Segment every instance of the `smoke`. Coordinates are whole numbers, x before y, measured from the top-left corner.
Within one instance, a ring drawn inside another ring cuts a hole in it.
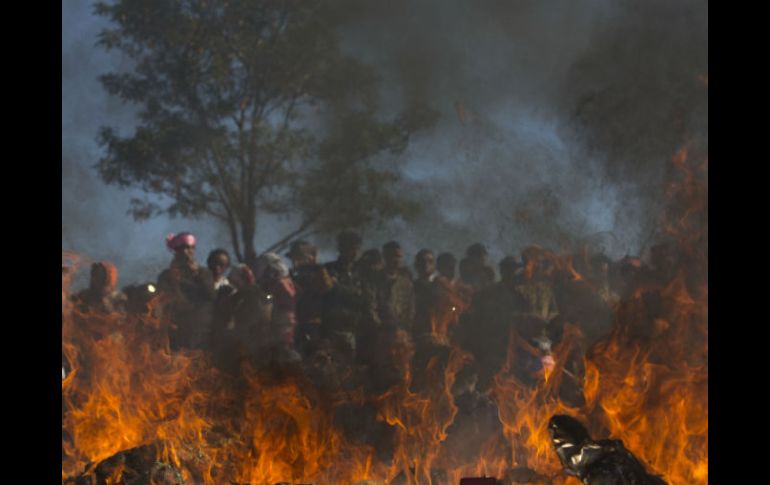
[[[413,143],[403,160],[408,188],[427,208],[415,225],[397,221],[376,235],[405,234],[406,248],[414,250],[425,245],[458,253],[478,239],[491,245],[493,258],[516,253],[528,243],[566,249],[588,243],[615,257],[645,249],[662,209],[663,191],[672,155],[685,143],[697,143],[705,150],[707,133],[707,96],[701,79],[707,74],[707,2],[698,0],[680,2],[579,0],[546,2],[524,1],[401,1],[367,5],[356,12],[348,26],[349,43],[359,56],[380,66],[386,88],[385,103],[427,101],[444,115],[436,128]]]
[[[396,0],[389,2],[362,2],[339,0],[343,49],[376,67],[381,77],[383,106],[391,113],[408,103],[428,103],[443,115],[434,129],[419,135],[397,162],[405,173],[404,191],[421,201],[425,209],[416,221],[394,221],[366,234],[365,246],[378,246],[388,239],[399,238],[408,254],[422,247],[458,253],[477,240],[489,244],[493,261],[533,243],[559,248],[594,242],[614,257],[641,251],[657,219],[671,156],[684,142],[707,148],[707,92],[701,80],[707,73],[707,2],[703,0],[579,0],[479,0]],[[132,194],[104,186],[91,168],[100,155],[94,140],[99,125],[110,124],[130,133],[134,112],[106,96],[95,77],[121,67],[121,59],[93,47],[104,20],[93,16],[86,0],[63,5],[63,120],[63,247],[115,261],[131,279],[150,279],[167,260],[161,241],[166,232],[188,230],[197,231],[205,249],[227,245],[226,233],[210,221],[173,221],[163,218],[138,225],[125,214]],[[257,237],[260,243],[273,242],[285,227],[263,223]],[[331,238],[322,241],[322,256],[333,256]]]

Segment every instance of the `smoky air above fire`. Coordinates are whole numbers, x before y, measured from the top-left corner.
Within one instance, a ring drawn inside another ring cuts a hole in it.
[[[684,141],[707,149],[707,31],[708,9],[706,0],[664,1],[553,0],[549,1],[426,1],[356,2],[344,0],[345,23],[340,35],[343,49],[375,67],[380,77],[383,105],[397,107],[414,101],[426,102],[441,114],[436,126],[416,136],[399,160],[405,178],[403,188],[422,202],[423,212],[415,222],[391,221],[381,229],[365,231],[365,246],[374,246],[396,237],[410,255],[423,246],[460,253],[472,242],[485,241],[494,260],[519,251],[525,244],[538,243],[552,247],[589,241],[604,246],[611,257],[640,252],[649,241],[663,198],[663,181],[671,158]],[[165,234],[187,229],[198,234],[202,253],[219,246],[229,248],[227,233],[210,221],[171,220],[163,217],[137,224],[126,213],[131,198],[139,194],[106,186],[93,169],[102,153],[95,140],[100,126],[109,124],[124,134],[133,132],[134,110],[107,95],[96,78],[101,74],[129,67],[124,59],[95,47],[98,32],[106,26],[105,20],[93,15],[90,1],[69,1],[62,4],[62,248],[114,262],[121,268],[121,284],[154,277],[169,259],[162,245]],[[290,222],[261,219],[257,231],[257,251],[286,233]],[[333,257],[333,241],[320,239],[324,257]]]

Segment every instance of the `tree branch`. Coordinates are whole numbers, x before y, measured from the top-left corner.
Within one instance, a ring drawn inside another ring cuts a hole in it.
[[[267,248],[264,252],[271,252],[286,246],[289,241],[302,235],[306,236],[312,234],[318,233],[319,231],[306,232],[317,220],[320,215],[320,211],[301,224],[299,228],[284,237]]]

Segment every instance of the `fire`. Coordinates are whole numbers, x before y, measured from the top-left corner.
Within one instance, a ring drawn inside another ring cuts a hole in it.
[[[593,436],[618,438],[654,472],[671,484],[708,484],[708,320],[705,227],[707,162],[694,166],[686,147],[672,160],[680,180],[669,190],[672,208],[663,226],[680,255],[666,281],[650,281],[615,305],[613,333],[584,352],[578,322],[568,322],[560,343],[553,348],[543,371],[530,382],[523,382],[512,369],[518,357],[539,351],[511,332],[505,363],[494,377],[489,397],[496,407],[497,429],[467,447],[453,387],[472,356],[449,342],[447,334],[465,303],[453,300],[433,326],[437,349],[420,368],[412,365],[414,348],[401,348],[399,382],[377,395],[354,389],[325,391],[300,373],[289,370],[277,379],[245,363],[241,381],[220,373],[202,351],[170,351],[165,330],[169,324],[158,310],[139,316],[84,314],[68,302],[68,286],[73,270],[63,271],[62,349],[68,372],[63,381],[63,482],[90,470],[115,454],[140,447],[149,447],[157,460],[177,467],[189,483],[278,483],[353,484],[363,480],[397,484],[457,484],[463,476],[526,476],[529,483],[576,484],[577,479],[564,476],[549,439],[546,423],[553,414],[569,414],[586,422]],[[385,432],[378,439],[387,441],[385,449],[346,431],[340,422],[350,410],[368,409]],[[533,272],[532,261],[546,259],[580,283],[588,278],[576,270],[572,259],[541,250],[530,259],[526,271]],[[112,470],[108,483],[116,483],[127,470],[123,464]],[[584,376],[568,364],[580,361]],[[66,266],[73,267],[78,261],[69,254]]]
[[[621,335],[626,326],[641,323],[632,319],[641,301],[631,302],[626,322],[622,322],[616,338],[594,348],[587,362],[588,381],[593,384],[586,391],[588,406],[597,418],[597,423],[607,429],[610,435],[620,438],[644,460],[652,469],[661,474],[671,483],[707,483],[708,417],[708,385],[706,335],[693,332],[692,322],[705,323],[704,302],[693,300],[680,283],[676,282],[667,288],[664,298],[673,304],[670,325],[653,335],[648,345],[637,342],[620,346],[622,340],[635,338],[629,334]]]
[[[441,445],[447,438],[447,430],[453,422],[458,409],[450,392],[457,373],[470,359],[469,355],[454,347],[449,354],[447,362],[443,366],[438,356],[432,357],[427,365],[427,387],[415,393],[409,389],[411,382],[410,376],[399,386],[393,388],[381,397],[379,418],[396,427],[396,451],[387,479],[391,480],[401,473],[409,484],[433,483],[435,470],[439,469],[446,470],[446,467],[434,467],[440,460]]]
[[[705,228],[702,219],[705,209],[706,182],[705,163],[693,168],[688,163],[688,151],[686,146],[675,155],[674,164],[682,175],[679,183],[670,188],[675,206],[668,218],[676,222],[665,225],[668,233],[676,239],[684,263],[670,281],[646,292],[639,292],[618,307],[613,336],[592,349],[586,363],[587,380],[586,393],[587,408],[596,416],[597,427],[605,427],[611,435],[620,438],[669,483],[685,483],[698,484],[708,482],[708,319],[707,286],[705,280]],[[660,298],[657,302],[648,296],[656,291]]]

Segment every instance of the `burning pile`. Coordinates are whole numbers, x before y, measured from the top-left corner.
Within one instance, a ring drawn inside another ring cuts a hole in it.
[[[647,274],[643,265],[628,263],[630,286],[613,307],[613,331],[586,350],[580,321],[568,322],[537,375],[527,380],[517,368],[527,355],[544,355],[514,331],[508,336],[506,356],[483,390],[477,388],[478,376],[467,370],[473,366],[474,355],[439,335],[422,340],[396,334],[390,370],[395,376],[385,389],[373,388],[353,362],[341,370],[319,352],[315,361],[268,368],[246,364],[238,377],[220,371],[205,351],[170,350],[167,320],[154,302],[146,312],[101,314],[85,313],[69,303],[66,276],[62,302],[63,398],[63,441],[62,476],[64,483],[148,483],[263,484],[280,483],[350,484],[360,482],[404,484],[457,484],[464,477],[495,476],[504,483],[577,483],[565,474],[548,427],[554,415],[574,416],[586,424],[589,436],[618,438],[648,470],[672,485],[708,483],[708,326],[705,205],[707,164],[693,165],[684,149],[673,161],[682,175],[671,189],[671,210],[665,227],[671,242],[653,254],[670,272]],[[572,283],[584,280],[572,260],[545,252],[555,266],[571,275]],[[445,322],[432,328],[449,328]],[[342,375],[341,383],[329,378]]]

